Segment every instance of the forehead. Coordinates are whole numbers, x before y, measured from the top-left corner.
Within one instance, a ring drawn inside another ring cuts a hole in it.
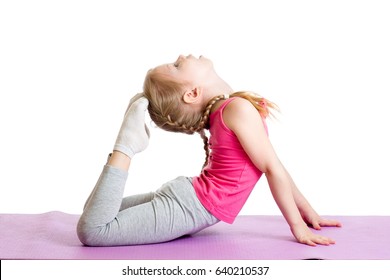
[[[171,64],[164,64],[157,66],[148,70],[147,75],[164,75],[173,76],[174,68]]]

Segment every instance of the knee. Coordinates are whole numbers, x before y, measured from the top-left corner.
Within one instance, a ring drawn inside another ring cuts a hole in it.
[[[81,243],[86,246],[99,246],[97,238],[96,239],[97,233],[97,229],[88,225],[86,222],[81,219],[80,219],[77,225],[77,235]]]

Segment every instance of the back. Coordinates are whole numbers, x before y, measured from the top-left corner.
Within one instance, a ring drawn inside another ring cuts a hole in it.
[[[263,173],[254,165],[243,149],[234,132],[229,129],[224,122],[223,117],[223,111],[226,106],[237,97],[228,99],[215,111],[210,116],[210,137],[209,146],[211,151],[208,165],[203,170],[199,176],[193,178],[193,185],[197,195],[204,207],[220,220],[230,223],[232,223],[242,208],[254,187]]]

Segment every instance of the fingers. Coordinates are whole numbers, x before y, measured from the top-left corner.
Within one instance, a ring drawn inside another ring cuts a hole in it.
[[[342,226],[340,222],[336,220],[326,219],[322,219],[318,222],[319,226],[330,227],[340,227]]]
[[[319,235],[313,233],[305,224],[305,226],[299,225],[301,226],[296,226],[291,228],[293,234],[298,242],[304,244],[311,246],[322,245],[329,246],[327,245],[335,244],[335,242],[333,239]]]
[[[316,221],[312,223],[312,227],[317,230],[321,230],[321,225],[323,224],[319,224],[321,223]]]
[[[313,221],[310,223],[311,227],[317,230],[321,230],[321,227],[341,227],[342,225],[339,221],[335,220],[327,219],[321,219]]]
[[[317,235],[319,236],[316,236],[316,241],[315,239],[316,244],[324,245],[328,246],[327,245],[335,244],[335,241],[332,239],[327,237],[321,236]]]
[[[311,240],[305,240],[304,242],[300,242],[302,243],[313,247],[317,246],[317,244]]]
[[[314,235],[313,233],[313,235],[304,239],[299,241],[300,243],[304,244],[315,247],[313,246],[321,245],[328,246],[332,244],[335,244],[335,242],[333,239],[318,235]]]

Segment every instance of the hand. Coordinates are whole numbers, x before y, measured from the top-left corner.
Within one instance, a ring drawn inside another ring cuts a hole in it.
[[[321,235],[314,234],[303,222],[301,225],[298,225],[290,228],[294,236],[299,243],[305,244],[311,246],[316,246],[317,244],[324,245],[328,245],[335,244],[335,242],[333,239],[321,236]]]
[[[321,230],[321,226],[328,227],[340,227],[342,226],[340,222],[336,220],[330,219],[325,219],[321,218],[311,207],[309,209],[303,210],[300,211],[303,219],[307,224],[317,230]]]

